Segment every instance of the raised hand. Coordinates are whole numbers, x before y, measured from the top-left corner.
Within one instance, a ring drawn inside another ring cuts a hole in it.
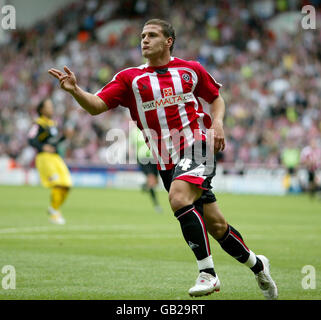
[[[75,91],[76,89],[77,81],[75,76],[73,72],[66,66],[64,68],[65,73],[57,69],[52,68],[48,70],[48,73],[58,79],[60,83],[61,88],[66,91],[71,93]]]
[[[48,70],[48,73],[58,79],[60,83],[61,88],[71,94],[79,104],[85,110],[92,115],[96,115],[108,110],[108,108],[104,101],[99,97],[83,90],[77,85],[77,81],[75,76],[73,72],[69,68],[65,66],[64,69],[65,73],[57,69],[52,68]]]

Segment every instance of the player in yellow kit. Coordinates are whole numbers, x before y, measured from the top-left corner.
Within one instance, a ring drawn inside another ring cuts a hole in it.
[[[53,104],[50,98],[47,98],[38,105],[37,110],[39,116],[36,120],[29,133],[29,142],[38,152],[35,162],[43,186],[51,189],[51,197],[50,206],[48,207],[49,221],[56,224],[65,224],[65,220],[62,215],[60,209],[68,194],[72,185],[71,177],[69,170],[61,157],[57,151],[58,145],[67,137],[64,135],[59,135],[55,121],[52,119],[54,114]]]

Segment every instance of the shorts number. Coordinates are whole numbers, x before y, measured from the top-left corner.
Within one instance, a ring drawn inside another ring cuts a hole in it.
[[[187,171],[187,168],[188,170],[191,166],[192,160],[190,159],[180,159],[182,160],[178,163],[178,167],[179,165],[183,171]]]

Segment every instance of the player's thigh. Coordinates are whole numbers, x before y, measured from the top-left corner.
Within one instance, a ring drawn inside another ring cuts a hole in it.
[[[35,164],[39,174],[41,182],[45,187],[51,187],[53,183],[53,181],[58,179],[59,177],[58,171],[55,164],[55,159],[54,154],[47,153],[43,152],[44,153],[39,153],[36,158]]]
[[[46,187],[63,186],[61,187],[71,188],[72,184],[71,178],[69,170],[66,165],[62,159],[58,154],[46,153],[39,153],[36,158],[36,166],[38,170],[42,184]]]
[[[174,180],[171,184],[169,191],[169,201],[173,210],[175,211],[187,205],[194,203],[202,194],[202,190],[200,189],[195,185],[186,181],[182,180]]]
[[[72,184],[70,172],[67,166],[63,160],[59,155],[56,155],[55,159],[55,163],[56,169],[58,173],[59,177],[59,182],[57,182],[57,185],[68,188],[72,186]]]

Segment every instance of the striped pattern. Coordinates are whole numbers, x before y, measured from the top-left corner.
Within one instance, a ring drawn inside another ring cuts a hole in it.
[[[170,62],[166,67],[166,73],[158,73],[156,68],[145,65],[134,68],[126,69],[116,74],[110,83],[100,90],[96,94],[103,99],[110,109],[121,105],[129,108],[132,118],[143,132],[145,138],[155,158],[158,162],[158,168],[162,170],[170,169],[179,162],[181,150],[192,145],[196,139],[206,140],[206,130],[211,124],[211,118],[204,110],[199,97],[210,103],[218,96],[218,89],[222,86],[213,79],[198,62],[192,61],[186,61],[172,57]]]
[[[242,245],[244,249],[250,253],[250,251],[241,238],[236,235],[231,229],[229,235],[230,233],[230,237],[231,236]]]
[[[211,254],[210,246],[208,236],[206,227],[203,219],[199,212],[196,210],[194,206],[192,208],[188,208],[185,212],[180,213],[176,218],[179,220],[180,219],[185,215],[191,212],[193,214],[194,214],[198,221],[200,226],[201,226],[202,234],[206,250],[207,256],[210,256]]]
[[[203,219],[199,213],[194,209],[193,212],[197,217],[202,227],[203,235],[206,247],[207,255],[210,256],[211,254],[210,246],[209,241],[205,224]]]

